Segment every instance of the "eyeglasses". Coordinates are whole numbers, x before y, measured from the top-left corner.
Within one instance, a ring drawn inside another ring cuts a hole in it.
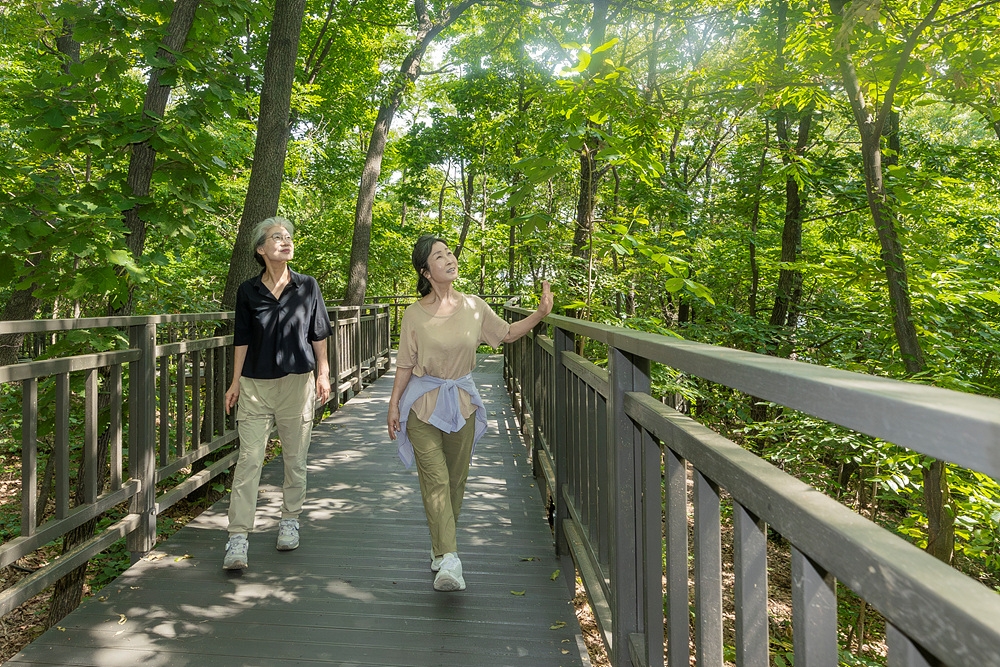
[[[282,242],[291,244],[294,241],[290,235],[286,234],[275,233],[269,236],[276,243],[282,243]]]

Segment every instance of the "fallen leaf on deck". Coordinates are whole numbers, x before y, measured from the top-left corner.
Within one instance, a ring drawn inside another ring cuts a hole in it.
[[[528,556],[526,557],[521,557],[521,561],[532,561],[537,560],[537,558],[533,556]]]
[[[555,630],[560,629],[566,626],[566,623],[563,621],[558,621],[549,627],[551,630]]]
[[[560,570],[558,569],[554,571],[550,577],[550,580],[554,581],[558,578],[560,574]]]
[[[125,614],[120,614],[120,618],[118,622],[119,626],[127,622],[127,618]]]
[[[526,591],[518,591],[510,590],[511,594],[517,596],[524,596]]]
[[[175,562],[179,562],[186,559],[190,559],[193,557],[189,554],[185,554],[176,558],[175,557]]]

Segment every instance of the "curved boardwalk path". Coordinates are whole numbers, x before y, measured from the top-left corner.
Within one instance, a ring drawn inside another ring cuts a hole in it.
[[[481,355],[475,375],[488,410],[490,428],[477,447],[459,526],[459,544],[468,590],[456,593],[435,593],[429,568],[429,541],[415,472],[403,469],[386,434],[385,415],[393,374],[382,377],[315,429],[310,452],[309,495],[301,520],[302,547],[292,552],[277,552],[274,547],[280,505],[281,459],[264,468],[255,534],[250,537],[250,569],[239,575],[221,570],[228,498],[213,506],[17,655],[5,665],[184,666],[289,666],[293,665],[394,666],[581,666],[587,663],[568,590],[573,571],[555,560],[551,537],[501,376],[502,357]]]

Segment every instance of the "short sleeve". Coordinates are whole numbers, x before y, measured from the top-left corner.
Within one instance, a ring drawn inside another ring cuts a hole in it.
[[[499,347],[508,334],[510,329],[510,323],[507,322],[494,312],[492,308],[483,300],[479,297],[475,297],[482,317],[482,325],[480,335],[480,341],[494,348]]]
[[[396,359],[396,368],[411,368],[415,366],[417,361],[417,350],[416,333],[413,327],[413,318],[411,313],[408,317],[409,307],[404,312],[400,326],[400,333],[399,346]]]
[[[310,286],[313,296],[312,302],[313,314],[312,321],[310,325],[309,338],[310,342],[316,342],[324,340],[332,334],[332,326],[327,308],[318,284],[313,278],[310,278]]]

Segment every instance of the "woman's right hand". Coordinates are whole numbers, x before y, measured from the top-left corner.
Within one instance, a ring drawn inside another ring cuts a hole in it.
[[[240,386],[238,380],[230,385],[225,395],[225,411],[227,415],[230,414],[231,409],[237,404],[240,393]]]
[[[395,440],[399,431],[401,430],[399,408],[398,404],[390,404],[388,409],[387,422],[389,436],[391,440]]]

